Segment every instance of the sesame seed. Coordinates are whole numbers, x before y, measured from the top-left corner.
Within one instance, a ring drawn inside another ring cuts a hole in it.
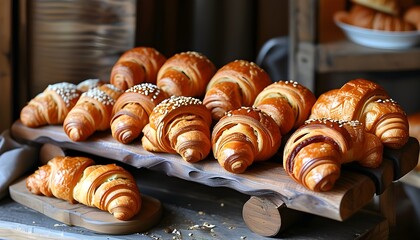
[[[55,91],[61,97],[65,103],[67,107],[69,107],[72,100],[80,97],[80,93],[77,90],[77,85],[71,83],[65,82],[60,82],[62,83],[58,83],[50,85],[46,88],[49,90]]]

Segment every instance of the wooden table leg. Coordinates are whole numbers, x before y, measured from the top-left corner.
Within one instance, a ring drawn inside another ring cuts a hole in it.
[[[262,236],[270,237],[275,236],[279,233],[284,230],[298,219],[302,214],[298,211],[287,208],[286,204],[278,198],[270,197],[259,197],[253,196],[244,204],[242,213],[244,221],[250,230]]]

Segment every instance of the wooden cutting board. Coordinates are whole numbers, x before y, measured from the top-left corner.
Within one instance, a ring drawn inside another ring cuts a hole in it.
[[[127,234],[143,232],[149,229],[155,225],[160,221],[162,214],[162,206],[160,201],[149,196],[142,195],[142,207],[139,213],[132,219],[128,221],[122,221],[115,218],[109,213],[96,208],[86,206],[82,204],[71,204],[66,201],[52,197],[34,195],[27,190],[26,186],[25,177],[10,186],[9,190],[11,198],[15,201],[39,212],[51,218],[68,225],[83,227],[92,231],[105,234]]]

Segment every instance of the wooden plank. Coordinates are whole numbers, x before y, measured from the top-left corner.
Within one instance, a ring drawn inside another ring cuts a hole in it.
[[[162,206],[159,200],[146,195],[142,195],[142,207],[139,213],[133,219],[126,221],[122,221],[115,218],[109,213],[96,208],[86,206],[82,204],[71,204],[66,201],[52,197],[34,195],[27,190],[25,178],[24,177],[9,187],[10,196],[14,201],[33,209],[51,218],[69,225],[82,227],[99,233],[112,234],[125,234],[143,232],[151,228],[159,222],[162,214]]]
[[[316,52],[317,52],[316,69],[319,73],[336,72],[351,72],[356,71],[360,72],[367,71],[393,71],[416,70],[420,69],[420,47],[413,48],[405,50],[386,50],[370,48],[358,45],[346,40],[322,44],[318,44]]]
[[[61,147],[112,159],[123,162],[138,168],[146,168],[163,172],[169,175],[215,187],[223,186],[228,187],[249,195],[259,196],[268,194],[275,195],[283,201],[289,208],[341,221],[347,218],[371,201],[375,191],[375,184],[365,175],[353,172],[343,171],[333,190],[329,192],[319,193],[308,190],[301,185],[293,181],[284,171],[279,156],[270,161],[254,164],[243,174],[235,174],[225,171],[215,160],[210,157],[201,162],[192,164],[185,161],[178,155],[162,153],[151,153],[144,150],[139,142],[124,145],[114,140],[109,132],[97,132],[86,142],[72,142],[63,131],[62,126],[47,126],[39,128],[27,128],[18,121],[12,125],[12,133],[15,138],[42,143],[53,143]]]
[[[4,0],[0,2],[0,70],[0,89],[2,89],[2,93],[0,96],[0,108],[2,113],[2,117],[0,119],[0,132],[8,128],[12,123],[12,81],[12,40],[11,29],[12,23],[11,21],[12,17],[11,0]]]

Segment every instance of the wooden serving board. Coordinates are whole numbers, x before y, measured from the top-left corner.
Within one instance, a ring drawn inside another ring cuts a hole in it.
[[[97,132],[86,141],[80,142],[71,141],[60,126],[48,126],[37,128],[29,128],[25,126],[18,120],[12,125],[11,132],[14,138],[43,144],[48,143],[54,144],[62,148],[75,150],[123,162],[138,168],[146,168],[163,172],[168,175],[214,187],[224,186],[252,196],[270,195],[280,199],[286,204],[288,208],[321,216],[341,221],[346,219],[371,201],[373,197],[378,191],[378,186],[385,190],[394,180],[396,176],[393,161],[399,161],[400,171],[397,175],[403,176],[417,164],[419,146],[418,141],[411,140],[401,151],[406,153],[384,160],[384,164],[369,175],[355,167],[343,170],[332,191],[322,193],[310,191],[294,181],[283,170],[281,156],[276,156],[270,161],[256,163],[248,168],[244,174],[235,174],[228,172],[221,167],[215,159],[210,156],[206,159],[197,163],[189,163],[183,160],[178,154],[152,153],[143,149],[139,140],[127,145],[120,143],[114,139],[109,131]],[[397,159],[401,156],[405,159]]]
[[[10,195],[13,200],[19,203],[37,211],[51,218],[68,225],[82,227],[99,233],[108,234],[126,234],[143,232],[149,229],[158,223],[162,215],[162,206],[160,201],[149,196],[142,195],[142,207],[139,213],[132,219],[128,221],[122,221],[115,218],[109,213],[96,208],[86,206],[82,204],[71,204],[66,201],[52,197],[34,195],[27,190],[26,186],[25,177],[12,184],[9,188]]]

